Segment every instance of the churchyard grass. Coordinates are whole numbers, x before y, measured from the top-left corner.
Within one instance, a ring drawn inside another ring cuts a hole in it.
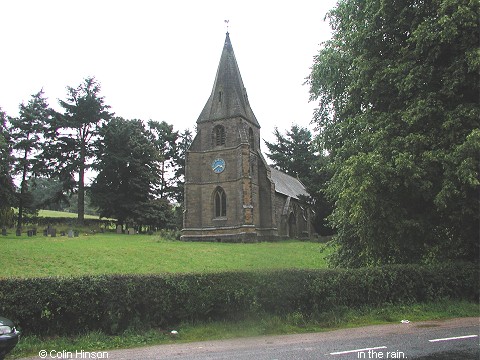
[[[21,277],[72,276],[107,274],[139,274],[205,272],[213,272],[235,270],[253,270],[294,268],[313,269],[326,267],[326,259],[329,251],[322,243],[294,241],[266,242],[252,244],[204,243],[195,243],[166,240],[157,235],[127,235],[111,233],[86,234],[81,232],[79,237],[70,238],[66,236],[45,237],[40,233],[32,237],[24,235],[18,237],[11,231],[7,236],[0,236],[0,253],[2,253],[2,270],[0,277]]]

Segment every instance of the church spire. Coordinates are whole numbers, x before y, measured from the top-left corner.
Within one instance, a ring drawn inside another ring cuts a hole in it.
[[[260,127],[258,122],[250,106],[245,86],[244,86],[234,53],[230,38],[229,32],[227,32],[220,60],[211,94],[198,119],[197,123],[214,120],[242,117],[254,125]]]

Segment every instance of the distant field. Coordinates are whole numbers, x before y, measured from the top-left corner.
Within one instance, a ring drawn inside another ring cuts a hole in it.
[[[166,241],[155,235],[119,235],[112,233],[91,235],[82,235],[78,238],[58,237],[54,238],[38,235],[34,237],[17,237],[12,234],[0,237],[1,269],[0,278],[14,277],[76,276],[90,274],[137,274],[160,273],[211,272],[233,270],[248,270],[298,268],[310,269],[326,267],[325,255],[329,252],[322,252],[323,244],[310,242],[290,241],[272,243],[242,244],[214,243],[194,243],[175,241]]]
[[[45,210],[39,210],[39,216],[42,217],[46,217],[57,218],[61,217],[68,218],[77,218],[77,213],[63,212],[59,211]],[[85,218],[88,219],[97,219],[100,217],[91,215],[85,214]]]

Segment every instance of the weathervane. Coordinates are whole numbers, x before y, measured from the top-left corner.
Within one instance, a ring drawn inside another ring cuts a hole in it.
[[[224,22],[226,25],[227,29],[227,33],[228,33],[229,27],[229,20],[224,20]]]

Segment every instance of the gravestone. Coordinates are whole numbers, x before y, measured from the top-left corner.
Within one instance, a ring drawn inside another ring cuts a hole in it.
[[[69,230],[68,233],[68,237],[71,238],[72,238],[74,234],[73,235],[73,230]]]
[[[33,235],[33,230],[27,230],[27,235],[28,237],[32,237]]]
[[[7,230],[4,226],[2,229],[2,235],[5,236],[7,235]]]
[[[56,237],[56,230],[55,228],[52,228],[49,230],[51,237]]]
[[[16,232],[16,236],[21,236],[21,229],[17,229]]]
[[[118,234],[122,234],[123,231],[122,226],[123,225],[117,225],[116,229],[116,233]]]
[[[135,229],[133,228],[129,228],[128,231],[128,235],[134,235],[135,233]]]

